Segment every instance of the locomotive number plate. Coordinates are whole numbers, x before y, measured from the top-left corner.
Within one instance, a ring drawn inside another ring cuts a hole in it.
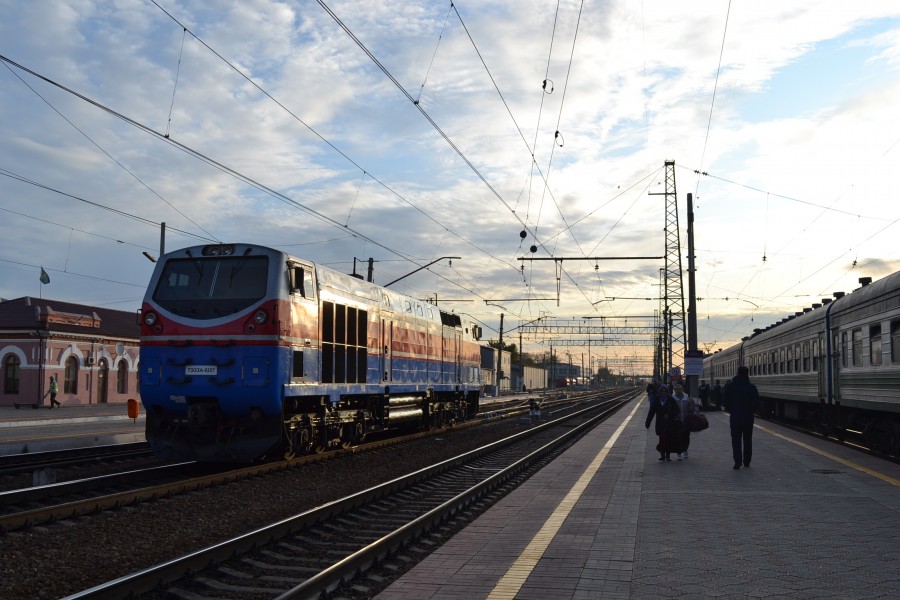
[[[213,376],[217,375],[217,365],[189,365],[185,367],[185,375],[204,375]]]

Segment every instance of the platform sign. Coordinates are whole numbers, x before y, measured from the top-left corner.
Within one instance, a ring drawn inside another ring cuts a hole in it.
[[[704,353],[701,351],[687,351],[685,358],[685,376],[703,376],[703,363]]]

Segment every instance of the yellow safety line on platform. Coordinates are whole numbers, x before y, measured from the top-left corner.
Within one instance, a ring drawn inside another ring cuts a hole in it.
[[[870,475],[896,486],[900,486],[900,480],[878,472],[850,461],[824,451],[776,432],[760,425],[755,426],[764,431],[781,439],[785,440],[854,469]]]
[[[513,600],[520,589],[543,555],[569,514],[600,467],[616,441],[642,404],[638,401],[635,407],[625,420],[613,434],[531,541],[500,581],[496,584],[487,597],[488,600]]]

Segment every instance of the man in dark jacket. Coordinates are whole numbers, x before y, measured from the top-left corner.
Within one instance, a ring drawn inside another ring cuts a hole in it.
[[[745,366],[740,366],[736,376],[725,387],[723,392],[725,407],[730,413],[730,424],[734,464],[733,469],[738,470],[742,466],[749,468],[752,456],[752,435],[754,420],[754,412],[760,407],[760,398],[756,386],[749,381],[749,369]]]

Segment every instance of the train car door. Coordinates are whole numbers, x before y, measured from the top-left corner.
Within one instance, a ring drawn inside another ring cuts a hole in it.
[[[461,383],[462,381],[461,346],[462,348],[461,339],[461,332],[457,331],[454,331],[453,339],[454,341],[454,345],[453,352],[455,368],[455,383]]]
[[[381,355],[381,367],[383,381],[388,382],[392,381],[392,365],[393,341],[393,321],[382,319],[381,324],[381,337],[383,348]]]
[[[441,382],[447,384],[459,383],[461,376],[461,359],[460,355],[461,341],[461,333],[454,328],[443,327],[442,344],[442,352],[441,361],[442,365]]]
[[[823,336],[820,334],[817,341],[814,341],[814,355],[813,359],[817,377],[818,398],[827,401],[827,367],[824,360],[828,360],[827,356],[827,351],[824,344]]]
[[[834,343],[832,355],[832,375],[833,395],[832,402],[839,402],[841,397],[840,384],[840,371],[842,356],[846,356],[847,351],[846,344],[846,333],[843,334],[844,338],[841,346],[839,344],[839,335],[836,331],[834,335]]]

